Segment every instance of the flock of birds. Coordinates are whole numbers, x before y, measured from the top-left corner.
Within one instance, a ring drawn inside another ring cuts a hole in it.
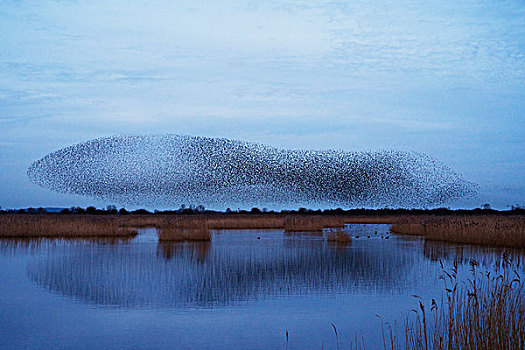
[[[158,135],[114,136],[95,139],[58,150],[31,164],[27,172],[30,180],[39,185],[58,192],[82,195],[121,204],[156,206],[185,203],[219,207],[234,206],[318,205],[386,207],[421,207],[446,203],[475,193],[475,185],[466,181],[450,168],[433,158],[421,153],[396,151],[352,152],[329,150],[287,150],[255,143],[224,139],[167,134]]]

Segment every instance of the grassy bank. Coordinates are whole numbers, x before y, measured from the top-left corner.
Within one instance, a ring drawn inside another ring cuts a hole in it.
[[[525,247],[525,217],[521,215],[517,216],[509,216],[501,217],[485,216],[431,217],[421,218],[414,220],[401,220],[391,226],[391,231],[395,233],[402,234],[420,235],[429,240],[450,242],[466,244],[477,244],[494,246],[517,247]]]
[[[159,240],[211,240],[210,230],[231,229],[283,229],[290,232],[305,231],[322,231],[323,228],[344,227],[344,218],[332,215],[283,215],[279,214],[251,215],[206,214],[196,215],[94,215],[82,214],[72,215],[50,214],[43,215],[35,214],[9,214],[0,216],[0,237],[107,237],[131,235],[136,234],[137,228],[154,227],[159,229]]]
[[[201,219],[197,217],[165,217],[158,221],[160,221],[157,227],[159,234],[159,241],[186,241],[190,240],[195,241],[207,241],[211,240],[211,233],[209,229],[207,220]]]
[[[287,232],[314,231],[320,232],[325,228],[341,228],[346,224],[391,224],[391,231],[400,234],[422,235],[427,239],[468,244],[479,244],[510,247],[525,247],[525,215],[408,215],[353,215],[278,213],[263,214],[240,214],[214,213],[188,215],[184,214],[100,215],[78,214],[71,215],[53,214],[8,214],[0,215],[0,237],[111,237],[135,235],[139,227],[154,227],[159,229],[159,240],[211,240],[210,230],[235,229],[282,229]]]
[[[0,237],[13,237],[26,238],[49,237],[71,238],[78,237],[109,237],[130,236],[138,234],[135,228],[129,225],[124,217],[108,216],[82,215],[72,215],[68,216],[60,215],[12,215],[0,215]]]

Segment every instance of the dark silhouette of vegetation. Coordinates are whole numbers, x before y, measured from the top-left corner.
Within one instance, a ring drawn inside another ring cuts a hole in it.
[[[139,209],[137,210],[132,211],[129,213],[133,214],[137,214],[142,215],[147,214],[151,214],[151,212],[150,212],[145,209]]]
[[[85,208],[77,207],[65,208],[59,211],[50,212],[43,208],[9,209],[0,209],[0,214],[54,214],[58,213],[63,214],[117,215],[138,214],[142,215],[155,214],[155,215],[194,214],[206,213],[207,214],[227,214],[231,215],[240,214],[254,214],[258,215],[265,214],[280,214],[321,215],[369,216],[392,216],[415,215],[428,215],[443,216],[452,215],[456,216],[469,215],[493,215],[498,216],[513,215],[521,215],[525,214],[525,209],[518,206],[512,206],[511,210],[498,210],[492,209],[487,205],[483,205],[482,208],[468,209],[454,209],[445,208],[423,209],[413,209],[399,208],[395,209],[387,208],[377,209],[357,208],[345,210],[341,208],[318,210],[309,209],[302,207],[297,210],[288,210],[284,209],[279,212],[254,207],[249,210],[240,209],[234,210],[227,208],[224,212],[212,210],[208,210],[202,205],[188,207],[182,204],[179,209],[173,210],[156,210],[152,212],[145,209],[140,209],[129,211],[124,208],[117,209],[115,205],[110,205],[103,209],[99,209],[93,206]]]

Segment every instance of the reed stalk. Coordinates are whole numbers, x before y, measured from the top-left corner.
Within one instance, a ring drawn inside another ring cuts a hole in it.
[[[525,283],[517,269],[508,259],[503,259],[501,274],[482,273],[478,271],[477,262],[471,261],[471,276],[465,281],[460,281],[458,277],[458,266],[455,262],[449,271],[443,268],[444,291],[440,304],[433,298],[429,314],[423,303],[419,300],[419,310],[414,309],[405,319],[403,333],[406,343],[401,347],[397,342],[391,341],[387,345],[383,331],[383,343],[384,349],[431,350],[494,350],[512,350],[525,348]]]
[[[415,219],[411,222],[400,222],[391,226],[391,232],[402,234],[420,235],[429,240],[443,241],[466,244],[474,244],[509,247],[525,247],[525,218],[522,216],[508,216],[502,217],[480,216],[466,216],[456,217],[446,216],[446,217]]]

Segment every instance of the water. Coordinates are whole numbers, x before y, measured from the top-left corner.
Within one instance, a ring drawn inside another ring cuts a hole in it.
[[[503,250],[425,242],[422,238],[390,235],[386,225],[350,225],[345,228],[353,237],[351,244],[343,245],[325,241],[323,234],[307,233],[291,234],[276,230],[215,231],[211,242],[162,243],[157,241],[155,229],[144,230],[136,238],[128,240],[3,240],[0,246],[0,349],[83,348],[286,349],[285,331],[289,332],[289,349],[336,348],[336,341],[331,322],[338,328],[340,348],[347,348],[356,337],[365,339],[370,349],[382,346],[380,315],[385,322],[399,319],[417,304],[414,294],[421,296],[425,302],[440,297],[442,289],[440,258],[448,267],[457,259],[466,271],[471,258],[477,260],[483,268],[494,269],[501,257]],[[512,252],[513,259],[523,259],[523,251]]]

